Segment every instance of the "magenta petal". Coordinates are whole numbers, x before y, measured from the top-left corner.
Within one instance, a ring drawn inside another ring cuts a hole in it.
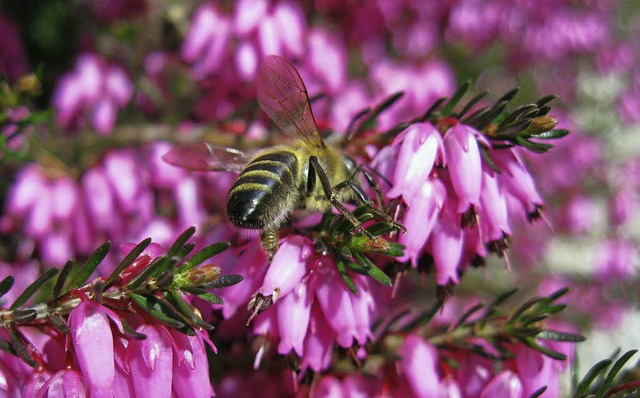
[[[69,314],[69,323],[74,349],[79,366],[89,385],[93,396],[111,396],[111,390],[115,372],[114,365],[114,356],[113,337],[109,321],[101,305],[92,301],[83,301]]]

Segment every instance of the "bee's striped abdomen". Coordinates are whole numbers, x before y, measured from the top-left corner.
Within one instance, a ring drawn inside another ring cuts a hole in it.
[[[295,155],[291,152],[285,150],[262,154],[249,163],[232,186],[227,199],[227,213],[230,221],[238,227],[250,229],[261,229],[272,223],[287,210],[288,203],[283,203],[285,199],[290,197],[292,192],[296,192],[297,188],[294,183],[298,165]]]

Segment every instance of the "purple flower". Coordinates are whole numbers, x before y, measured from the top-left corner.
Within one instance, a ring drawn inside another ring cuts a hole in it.
[[[95,54],[83,54],[78,58],[75,69],[62,77],[54,93],[52,101],[57,111],[57,121],[63,128],[73,128],[82,127],[84,118],[88,118],[92,127],[100,134],[106,135],[113,129],[116,120],[117,110],[125,106],[131,98],[133,93],[133,87],[129,79],[121,68],[113,65],[108,65],[105,61]]]
[[[516,152],[512,150],[496,150],[489,153],[502,173],[498,176],[499,183],[504,187],[505,191],[520,203],[525,211],[528,215],[534,214],[542,205],[543,201],[535,186],[533,178],[523,164]]]
[[[639,264],[639,260],[637,244],[628,240],[617,238],[619,239],[607,239],[600,242],[597,247],[596,252],[594,268],[594,272],[598,280],[624,279],[633,275],[637,270]]]

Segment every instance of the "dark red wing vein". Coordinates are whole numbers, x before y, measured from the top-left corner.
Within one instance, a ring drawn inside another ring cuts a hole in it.
[[[275,55],[271,55],[264,58],[258,70],[256,85],[258,101],[261,107],[280,128],[288,134],[303,138],[309,145],[323,148],[324,144],[319,134],[309,101],[308,94],[303,81],[295,67],[289,60]]]

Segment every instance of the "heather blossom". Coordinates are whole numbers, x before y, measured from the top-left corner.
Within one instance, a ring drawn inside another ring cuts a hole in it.
[[[97,54],[82,54],[78,59],[74,70],[65,75],[61,80],[52,99],[53,105],[57,111],[57,122],[64,128],[77,128],[85,125],[87,118],[90,125],[100,134],[105,135],[111,132],[116,122],[118,109],[123,108],[130,100],[133,94],[133,86],[125,71],[115,65],[110,65]]]

